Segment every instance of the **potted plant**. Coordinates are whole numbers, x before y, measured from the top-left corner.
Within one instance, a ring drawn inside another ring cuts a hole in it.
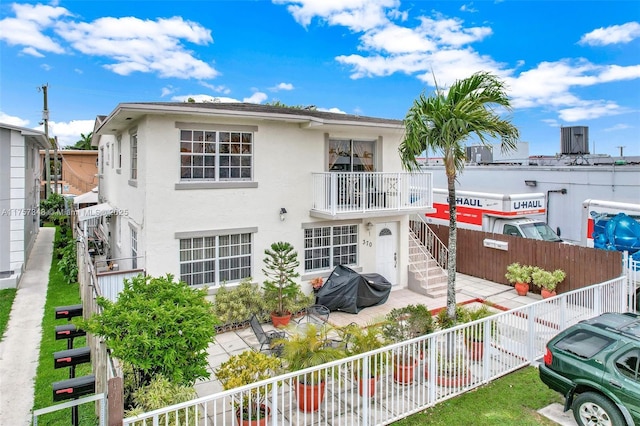
[[[239,354],[231,356],[228,360],[222,363],[214,372],[215,376],[221,383],[225,390],[236,388],[270,378],[279,373],[281,360],[273,356],[251,350],[247,350]],[[268,395],[271,384],[265,387],[255,388],[244,392],[233,401],[236,417],[240,426],[261,426],[266,425],[270,416],[270,409],[266,405],[266,395]]]
[[[560,269],[557,269],[553,271],[549,271],[539,268],[538,268],[534,271],[533,271],[531,276],[533,284],[541,288],[541,294],[543,298],[548,298],[556,295],[556,286],[565,279],[566,275],[564,271]]]
[[[324,283],[324,281],[323,277],[317,277],[310,280],[310,284],[312,287],[313,292],[316,293],[321,289]]]
[[[485,329],[484,323],[480,323],[468,327],[464,329],[464,341],[467,348],[467,353],[470,359],[476,361],[483,359],[484,351]],[[478,320],[486,318],[494,314],[487,305],[483,304],[476,308],[466,309],[466,318],[468,322],[472,322]],[[495,332],[495,322],[491,321],[489,325],[489,329],[492,336]]]
[[[315,367],[334,360],[344,357],[345,353],[343,349],[332,346],[327,338],[327,330],[322,332],[312,323],[308,323],[300,332],[294,333],[287,339],[276,340],[273,344],[282,345],[281,356],[286,362],[287,370],[292,371],[297,371],[311,367]],[[298,376],[295,380],[295,391],[299,409],[304,412],[313,412],[318,410],[325,393],[325,375],[323,369]]]
[[[448,387],[461,387],[466,385],[470,382],[471,378],[470,370],[467,366],[463,355],[459,354],[455,356],[449,356],[449,357],[438,354],[437,377],[436,381],[439,386]]]
[[[266,267],[262,270],[268,279],[264,281],[264,287],[265,299],[271,310],[271,316],[273,325],[277,327],[285,326],[289,323],[292,314],[290,309],[290,305],[301,291],[297,283],[292,279],[299,276],[295,269],[300,265],[297,259],[297,253],[289,242],[275,242],[269,248],[264,251],[266,256],[263,260]]]
[[[372,324],[362,328],[356,324],[351,324],[345,327],[343,334],[348,337],[344,339],[347,343],[345,349],[347,355],[349,356],[366,353],[383,347],[388,343],[382,332],[382,328],[380,324]],[[359,394],[363,397],[366,387],[366,383],[368,380],[368,397],[374,396],[377,379],[381,373],[387,361],[387,354],[383,353],[378,353],[367,358],[358,360],[354,362],[354,376],[359,384]],[[364,371],[367,366],[367,372],[366,377]]]
[[[518,262],[514,262],[507,266],[507,271],[505,276],[509,282],[513,284],[516,291],[520,296],[524,296],[528,293],[529,289],[529,285],[532,279],[531,275],[533,271],[533,267],[526,265],[522,265]]]

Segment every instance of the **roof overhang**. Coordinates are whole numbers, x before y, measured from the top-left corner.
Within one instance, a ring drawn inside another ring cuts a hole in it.
[[[85,204],[97,204],[99,200],[98,199],[98,195],[97,188],[94,189],[94,190],[87,192],[77,196],[73,198],[74,205]]]
[[[77,220],[80,222],[100,217],[107,216],[111,215],[116,209],[107,203],[103,203],[77,210]]]

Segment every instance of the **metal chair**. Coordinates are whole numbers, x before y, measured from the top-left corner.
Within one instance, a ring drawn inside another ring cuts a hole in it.
[[[250,318],[250,324],[252,329],[258,340],[261,345],[259,350],[261,353],[266,345],[269,351],[279,355],[279,351],[278,348],[272,348],[272,342],[277,339],[285,339],[286,335],[284,332],[274,331],[265,332],[263,328],[255,314]]]
[[[327,323],[330,313],[330,309],[323,305],[316,304],[306,308],[304,316],[300,318],[299,323],[306,319],[306,323],[313,323],[319,325],[323,325]]]

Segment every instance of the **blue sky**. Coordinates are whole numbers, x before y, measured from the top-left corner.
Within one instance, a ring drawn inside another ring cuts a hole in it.
[[[121,102],[208,100],[264,103],[277,100],[288,105],[315,105],[318,109],[377,117],[403,119],[412,102],[422,93],[433,93],[433,75],[442,88],[479,70],[494,72],[506,82],[514,107],[512,118],[533,156],[560,152],[560,126],[589,126],[591,153],[619,155],[621,145],[625,155],[640,155],[640,0],[619,1],[407,1],[393,0],[119,1],[79,0],[48,3],[3,1],[0,5],[0,122],[36,128],[42,117],[43,93],[37,89],[47,83],[51,136],[57,136],[61,145],[72,144],[92,130],[95,116],[109,113]]]

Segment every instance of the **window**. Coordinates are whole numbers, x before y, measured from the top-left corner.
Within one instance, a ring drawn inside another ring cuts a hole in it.
[[[329,161],[328,170],[332,171],[355,172],[370,172],[374,171],[374,155],[375,141],[343,140],[329,140]]]
[[[613,339],[587,331],[579,330],[566,336],[556,343],[554,347],[582,358],[590,358],[592,357],[614,342]]]
[[[640,382],[640,365],[639,361],[640,357],[640,349],[634,349],[628,352],[627,352],[615,361],[616,366],[620,373],[629,378]]]
[[[122,149],[121,136],[118,136],[117,141],[117,156],[118,154],[117,167],[119,169],[121,169],[122,165]]]
[[[251,276],[252,239],[250,233],[243,233],[180,239],[180,279],[190,285],[219,285],[226,282],[242,280]]]
[[[132,265],[132,269],[137,269],[137,255],[138,251],[137,242],[137,230],[131,228],[131,249]]]
[[[111,146],[110,159],[111,157],[111,166],[113,170],[115,163],[115,157],[114,155],[115,147],[113,143]]]
[[[304,229],[304,264],[305,272],[309,272],[319,270],[331,269],[339,265],[355,265],[358,263],[357,252],[357,243],[358,239],[357,230],[357,225],[342,225],[338,226],[328,226]]]
[[[138,147],[137,134],[133,134],[131,137],[131,161],[130,176],[132,180],[137,180],[138,174]]]
[[[252,174],[253,132],[243,132],[192,130],[182,129],[180,133],[180,144],[181,180],[185,181],[200,180],[218,181],[233,180],[252,180]]]

